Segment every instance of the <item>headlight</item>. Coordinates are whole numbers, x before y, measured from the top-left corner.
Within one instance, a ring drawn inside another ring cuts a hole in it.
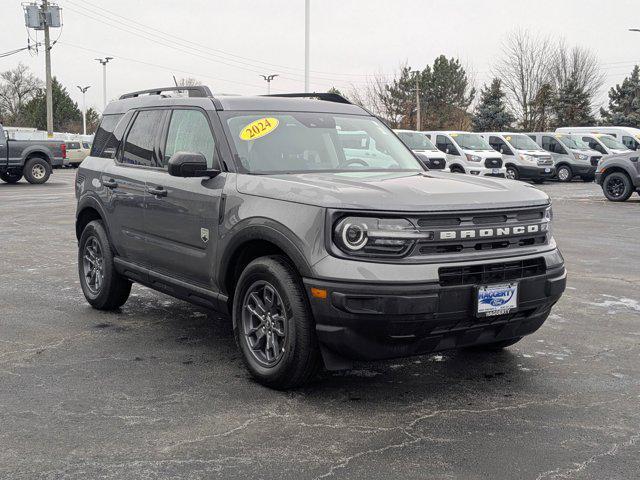
[[[535,162],[537,161],[536,157],[530,155],[524,154],[520,154],[519,156],[521,160],[531,162]]]
[[[581,160],[586,160],[590,157],[586,156],[588,155],[582,154],[575,153],[574,156],[576,159]]]
[[[482,157],[475,155],[470,154],[466,154],[466,157],[468,161],[476,162],[480,162],[482,159]]]
[[[408,219],[399,218],[345,217],[338,221],[335,226],[333,235],[334,243],[344,252],[351,255],[372,256],[400,256],[408,252],[418,239],[433,240],[434,232],[423,232],[416,228]]]
[[[552,207],[550,206],[545,209],[544,216],[543,220],[550,222],[552,221],[553,217]]]

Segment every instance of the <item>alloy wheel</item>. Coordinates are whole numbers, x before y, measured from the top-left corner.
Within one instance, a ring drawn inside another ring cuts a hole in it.
[[[253,357],[262,365],[266,367],[273,367],[278,363],[284,354],[287,331],[286,313],[283,301],[276,288],[268,282],[260,280],[252,284],[247,291],[244,297],[242,307],[242,323],[244,338]]]
[[[568,169],[563,167],[559,169],[557,174],[559,179],[562,181],[567,181],[569,180],[569,176],[570,174]]]
[[[90,292],[95,295],[100,293],[104,280],[104,259],[101,247],[97,238],[93,236],[90,236],[85,243],[83,254],[83,273],[86,285]]]
[[[606,183],[606,189],[610,196],[614,198],[618,198],[622,196],[625,192],[626,186],[624,182],[621,178],[615,177],[610,179]]]
[[[40,180],[44,178],[46,174],[46,169],[40,164],[34,164],[31,170],[32,175],[36,180]]]

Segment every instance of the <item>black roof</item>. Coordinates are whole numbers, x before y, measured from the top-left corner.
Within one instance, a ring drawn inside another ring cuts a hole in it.
[[[327,93],[299,93],[255,96],[213,95],[207,87],[199,86],[195,87],[170,87],[145,90],[122,95],[119,100],[109,103],[103,114],[113,114],[124,113],[130,109],[159,106],[176,106],[185,105],[198,106],[205,109],[214,109],[220,111],[283,111],[370,115],[364,108],[353,104],[343,97],[337,94]],[[187,91],[189,97],[169,96],[162,92]]]

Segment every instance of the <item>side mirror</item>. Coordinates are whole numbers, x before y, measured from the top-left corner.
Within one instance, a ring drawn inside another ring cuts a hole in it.
[[[168,163],[168,173],[173,176],[178,177],[207,177],[212,178],[218,175],[221,171],[213,169],[208,169],[206,158],[201,153],[183,152],[176,152],[171,157]]]
[[[449,147],[446,147],[445,152],[446,154],[450,154],[451,153]]]

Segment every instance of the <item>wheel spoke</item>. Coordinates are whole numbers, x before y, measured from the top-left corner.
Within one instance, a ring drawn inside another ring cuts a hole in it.
[[[275,301],[275,296],[276,296],[275,292],[271,286],[265,285],[263,293],[264,303],[266,310],[270,312],[273,309]]]
[[[260,314],[265,314],[267,311],[263,302],[262,301],[255,292],[252,292],[249,297],[253,302],[254,303],[256,308],[259,310]]]

